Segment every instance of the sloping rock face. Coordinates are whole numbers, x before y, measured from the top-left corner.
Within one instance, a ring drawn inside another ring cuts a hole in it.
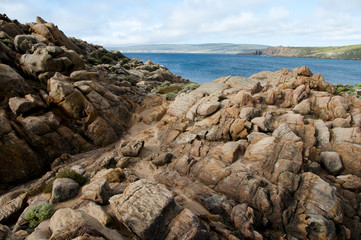
[[[99,46],[92,45],[77,39],[69,38],[56,26],[38,17],[37,22],[24,25],[9,19],[5,15],[1,15],[0,29],[8,44],[0,43],[1,48],[0,61],[0,167],[0,188],[4,184],[20,182],[33,178],[49,167],[53,160],[64,154],[74,154],[105,146],[117,141],[120,137],[133,123],[133,115],[142,105],[144,97],[148,95],[153,88],[160,85],[162,81],[189,83],[189,81],[171,73],[164,67],[154,64],[145,65],[137,59],[130,60],[119,52],[110,52]],[[166,77],[154,78],[155,74]],[[135,85],[146,80],[145,84]]]

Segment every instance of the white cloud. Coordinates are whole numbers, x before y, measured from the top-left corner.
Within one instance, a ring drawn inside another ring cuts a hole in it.
[[[330,9],[337,9],[335,10],[344,9],[353,9],[361,7],[361,1],[359,0],[346,0],[342,1],[338,0],[320,0],[320,4],[321,3],[323,8]]]
[[[290,13],[289,12],[286,8],[282,7],[274,7],[272,8],[271,8],[268,14],[268,18],[271,20],[275,21],[284,20],[288,19],[290,17]]]
[[[172,1],[158,0],[151,1],[145,0],[112,0],[108,1],[84,0],[59,0],[55,1],[37,0],[1,0],[1,9],[11,18],[16,18],[21,22],[35,21],[35,16],[42,16],[45,20],[53,22],[68,35],[78,37],[97,44],[108,45],[159,43],[190,43],[215,42],[257,43],[277,45],[281,44],[288,45],[315,45],[360,43],[361,9],[361,0],[348,0],[344,1],[332,0],[306,0],[302,1],[288,0],[254,0],[250,1],[242,0],[176,0]]]

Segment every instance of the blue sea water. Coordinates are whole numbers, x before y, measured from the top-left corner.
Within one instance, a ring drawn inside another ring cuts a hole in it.
[[[285,68],[292,70],[293,68],[307,65],[314,74],[320,73],[324,76],[325,80],[334,84],[354,84],[361,83],[361,61],[324,59],[302,58],[271,57],[263,56],[234,55],[224,54],[202,54],[180,53],[123,53],[129,58],[137,58],[144,62],[148,60],[166,66],[171,72],[198,83],[210,82],[220,77],[229,75],[247,77],[262,71],[276,71]]]

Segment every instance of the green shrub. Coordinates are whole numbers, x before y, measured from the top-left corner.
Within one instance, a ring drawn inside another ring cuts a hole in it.
[[[87,62],[92,65],[96,65],[100,64],[99,60],[95,58],[91,57],[87,59]]]
[[[29,222],[29,226],[32,228],[34,228],[40,224],[43,221],[50,218],[53,215],[54,211],[53,207],[50,203],[46,202],[40,202],[40,203],[34,206],[30,206],[24,215],[24,219]]]
[[[65,169],[60,172],[56,174],[56,178],[68,178],[72,179],[81,185],[85,184],[87,180],[88,179],[75,171],[71,169]]]
[[[110,57],[106,55],[103,55],[101,58],[101,62],[105,64],[109,64],[113,62],[115,60]]]
[[[170,92],[174,93],[178,93],[182,88],[181,86],[177,85],[168,85],[170,86],[160,87],[158,88],[156,92],[157,93],[161,94],[172,93]]]
[[[177,95],[176,93],[171,92],[167,94],[165,98],[166,98],[167,101],[170,101],[175,99]]]
[[[199,84],[194,82],[192,82],[188,84],[183,86],[182,90],[180,91],[182,92],[186,92],[190,90],[193,90],[199,87]]]
[[[12,44],[12,43],[11,39],[0,39],[4,44],[9,45],[7,44]]]
[[[160,86],[161,87],[169,86],[171,83],[172,82],[167,81],[163,82]]]
[[[132,86],[135,86],[137,84],[137,80],[132,76],[127,76],[125,80],[129,82],[129,84],[130,82]]]
[[[126,57],[122,59],[122,64],[127,64],[130,60],[130,59]]]
[[[78,173],[71,169],[65,169],[55,175],[57,176],[51,180],[45,187],[43,191],[45,193],[50,193],[52,192],[53,182],[58,178],[68,178],[72,179],[81,185],[83,185],[86,183],[87,179],[87,178]]]
[[[54,182],[56,178],[53,178],[45,187],[43,191],[45,193],[51,193],[52,192],[53,182]]]

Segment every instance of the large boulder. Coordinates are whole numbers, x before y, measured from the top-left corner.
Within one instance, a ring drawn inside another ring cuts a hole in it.
[[[338,175],[343,169],[343,165],[340,156],[335,152],[323,152],[320,154],[321,160],[322,162],[328,172],[334,175]]]
[[[110,187],[106,179],[102,178],[100,179],[94,180],[94,181],[85,186],[84,187],[82,191],[82,198],[86,200],[90,200],[99,204],[106,204],[112,194],[111,188]]]
[[[68,178],[58,178],[53,182],[52,195],[51,199],[50,200],[51,203],[56,203],[65,201],[74,197],[77,195],[80,187],[79,184],[72,179]]]
[[[125,239],[117,231],[113,230],[107,228],[102,226],[99,221],[84,212],[80,210],[74,210],[70,208],[63,208],[58,210],[57,210],[50,220],[51,240],[60,239],[74,239],[79,236],[82,236],[86,234],[90,235],[93,239],[96,237],[101,237],[105,240],[118,240]]]
[[[143,147],[145,142],[143,141],[145,140],[136,140],[128,143],[123,146],[122,145],[120,151],[124,156],[129,157],[134,157],[138,156],[139,153]]]
[[[143,179],[131,184],[130,184],[123,194],[113,196],[110,200],[111,207],[117,218],[127,226],[133,232],[142,239],[159,239],[163,238],[167,228],[167,222],[178,214],[179,210],[176,206],[172,193],[162,185],[153,183],[148,180],[143,180]]]
[[[13,38],[17,35],[21,34],[25,34],[24,33],[23,29],[19,26],[21,24],[11,21],[5,14],[1,14],[0,27],[0,31],[3,31],[8,35]]]
[[[38,43],[43,43],[47,44],[48,42],[45,38],[41,39],[42,41],[39,41],[39,37],[41,38],[41,35],[33,36],[35,35],[17,35],[14,39],[14,43],[16,51],[21,53],[25,53],[29,50],[31,50],[34,45]]]
[[[9,99],[9,106],[12,111],[16,114],[19,115],[27,112],[33,110],[42,109],[40,108],[45,108],[46,105],[45,104],[39,96],[28,94],[24,96],[26,97],[25,98],[15,97]]]
[[[169,232],[166,237],[165,239],[167,240],[178,239],[207,239],[211,238],[205,227],[194,213],[188,209],[184,209],[181,213],[176,216],[169,225]]]
[[[77,45],[72,42],[62,31],[58,29],[59,28],[52,23],[45,22],[42,18],[38,17],[36,18],[37,22],[35,23],[31,23],[29,24],[30,28],[40,35],[47,39],[48,41],[53,43],[57,45],[58,46],[65,46],[67,49],[76,51],[80,51],[80,50]]]
[[[3,183],[9,183],[19,181],[23,181],[27,179],[31,178],[40,174],[44,165],[44,159],[37,155],[35,151],[22,139],[17,136],[14,131],[11,131],[1,137],[0,143],[0,155],[2,156],[0,159],[0,168],[2,173],[0,176],[0,181]]]
[[[84,69],[84,65],[83,61],[77,53],[72,50],[56,46],[47,46],[44,44],[39,44],[34,47],[33,53],[25,54],[21,56],[20,63],[23,70],[28,74],[36,78],[42,73],[51,72],[60,72],[65,74],[69,74],[73,71]]]
[[[0,64],[0,92],[1,94],[0,103],[5,102],[7,103],[7,98],[18,95],[24,95],[27,93],[31,92],[31,88],[24,79],[24,78],[19,75],[15,70],[8,65],[4,64]]]
[[[85,135],[91,139],[94,143],[95,145],[100,146],[105,146],[116,141],[118,138],[113,128],[109,125],[107,121],[100,117],[97,117],[92,123],[88,125],[87,132],[86,130]]]

